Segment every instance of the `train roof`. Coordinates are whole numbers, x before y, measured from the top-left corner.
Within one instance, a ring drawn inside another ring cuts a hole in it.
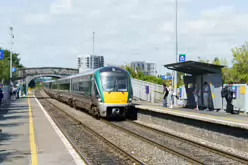
[[[43,83],[48,83],[56,81],[57,80],[48,80]]]
[[[91,70],[81,73],[65,77],[62,78],[57,80],[58,81],[67,80],[65,79],[70,79],[82,76],[89,75],[93,74],[98,71],[108,71],[113,69],[111,68],[117,68],[125,72],[127,72],[127,71],[119,67],[113,66],[105,66],[107,67],[96,68],[98,69]]]

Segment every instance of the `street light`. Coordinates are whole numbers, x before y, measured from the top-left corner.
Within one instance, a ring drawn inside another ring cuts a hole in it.
[[[10,52],[10,82],[11,84],[12,74],[12,48],[14,36],[13,31],[13,27],[10,27],[11,43]]]
[[[175,21],[175,34],[176,32],[175,36],[176,34],[175,39],[176,37],[176,43],[174,44],[176,44],[175,48],[176,46],[175,50],[176,60],[176,64],[178,61],[178,28],[177,21],[178,17],[177,19],[178,15],[177,17],[178,13],[178,0],[175,0],[175,7],[176,7],[175,11],[176,9],[175,14],[175,18],[176,16]],[[174,90],[178,89],[177,88],[177,71],[174,71]],[[176,101],[175,102],[176,104]]]

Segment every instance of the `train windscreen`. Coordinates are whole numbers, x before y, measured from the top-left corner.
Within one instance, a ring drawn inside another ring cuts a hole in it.
[[[109,92],[126,92],[128,89],[128,77],[126,73],[122,72],[104,72],[102,73],[101,74],[101,80],[102,86],[104,91]]]

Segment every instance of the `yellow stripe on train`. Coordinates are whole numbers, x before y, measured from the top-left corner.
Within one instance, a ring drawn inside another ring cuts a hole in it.
[[[104,92],[104,102],[108,104],[121,104],[128,103],[128,92]]]

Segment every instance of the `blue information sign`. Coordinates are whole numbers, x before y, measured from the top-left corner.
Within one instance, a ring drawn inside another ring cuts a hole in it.
[[[186,54],[180,54],[179,57],[179,62],[185,62],[186,60]]]
[[[0,50],[0,60],[4,60],[4,50]]]
[[[146,94],[149,94],[149,86],[146,86]]]
[[[16,72],[16,68],[12,68],[12,72]]]
[[[162,80],[172,80],[172,76],[167,76],[163,75],[161,76]]]

